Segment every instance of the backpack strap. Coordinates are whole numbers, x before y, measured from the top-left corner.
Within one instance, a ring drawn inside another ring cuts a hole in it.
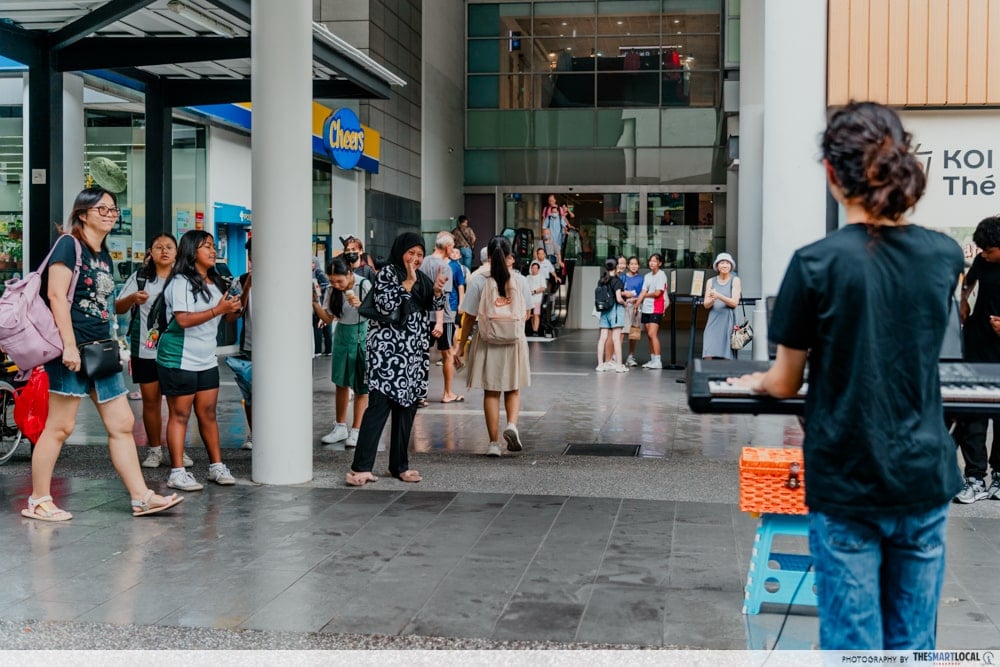
[[[68,300],[71,301],[77,284],[82,264],[82,250],[80,242],[76,237],[69,234],[61,234],[53,244],[49,252],[40,264],[36,271],[41,276],[47,267],[54,251],[62,237],[68,237],[72,239],[74,243],[76,255],[75,264],[71,281],[67,295]]]

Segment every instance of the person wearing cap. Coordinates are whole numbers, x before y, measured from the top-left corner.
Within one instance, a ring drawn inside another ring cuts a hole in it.
[[[722,252],[716,258],[712,266],[718,274],[706,282],[704,307],[710,311],[703,335],[703,358],[735,359],[735,354],[729,345],[735,322],[735,309],[739,304],[741,296],[741,279],[734,275],[735,261],[730,253]]]

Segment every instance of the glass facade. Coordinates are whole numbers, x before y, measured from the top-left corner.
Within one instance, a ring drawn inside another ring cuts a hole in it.
[[[124,111],[89,109],[85,113],[85,135],[84,172],[80,183],[67,183],[66,188],[70,190],[85,186],[101,186],[116,194],[121,212],[119,220],[106,239],[114,263],[116,280],[122,281],[135,269],[135,264],[143,258],[146,245],[145,228],[147,214],[145,198],[145,114]],[[179,236],[188,229],[203,228],[207,194],[207,165],[204,127],[175,122],[173,126],[172,175],[173,219],[167,226]]]
[[[643,260],[656,251],[663,254],[669,267],[710,266],[714,253],[725,248],[724,212],[727,157],[723,134],[726,123],[722,107],[723,66],[738,58],[738,43],[727,34],[738,27],[738,0],[559,0],[532,2],[483,2],[467,1],[467,56],[465,184],[469,188],[500,186],[499,227],[540,229],[539,213],[547,194],[536,194],[540,186],[550,186],[560,199],[581,210],[578,234],[570,235],[565,254],[587,264],[597,264],[610,254],[638,255]],[[673,217],[661,225],[666,209]],[[678,186],[682,193],[671,193],[671,184]]]
[[[23,225],[24,189],[22,184],[23,172],[23,119],[21,106],[0,106],[0,291],[6,280],[23,273]]]
[[[571,258],[584,265],[600,265],[608,256],[639,256],[642,266],[652,253],[661,253],[667,268],[710,267],[716,253],[724,249],[724,226],[715,225],[716,209],[724,204],[724,197],[714,193],[631,192],[613,193],[586,192],[582,193],[555,190],[548,194],[506,193],[503,198],[503,227],[509,229],[531,229],[537,244],[541,231],[541,213],[547,202],[549,194],[554,194],[559,204],[564,204],[574,215],[569,221],[577,230],[566,238],[564,257]]]

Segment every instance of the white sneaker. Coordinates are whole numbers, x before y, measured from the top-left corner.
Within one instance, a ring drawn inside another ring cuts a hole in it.
[[[203,485],[197,482],[192,474],[186,470],[184,471],[171,473],[167,483],[168,487],[186,491],[199,491],[203,489]]]
[[[625,373],[629,371],[629,369],[627,366],[623,364],[624,365],[618,365],[614,370],[618,373]]]
[[[642,366],[642,367],[646,369],[662,369],[662,362],[657,359],[652,359]]]
[[[606,363],[601,363],[596,366],[595,371],[598,372],[603,372],[607,370],[608,370],[607,365]]]
[[[188,456],[186,452],[184,452],[182,458],[183,465],[186,467],[190,467],[194,465],[193,460]]]
[[[332,444],[346,440],[349,435],[348,427],[344,424],[337,423],[330,432],[321,438],[321,442],[325,444]]]
[[[345,442],[345,448],[354,448],[356,447],[359,434],[359,430],[352,428]]]
[[[490,442],[487,449],[486,456],[491,457],[501,457],[501,447],[499,442]]]
[[[141,467],[146,468],[156,468],[160,466],[163,461],[162,447],[149,447],[147,455],[141,464]]]
[[[207,477],[209,481],[213,481],[220,485],[234,485],[236,482],[230,471],[226,465],[221,463],[217,465],[210,465]]]
[[[628,355],[626,362],[626,366],[630,367],[634,367],[638,366],[637,362],[636,361],[632,355]]]
[[[508,451],[515,452],[521,451],[523,448],[522,444],[519,438],[519,434],[515,424],[508,424],[502,435],[507,442],[507,447]]]
[[[252,435],[248,434],[245,439],[244,443],[242,444],[241,449],[246,450],[253,450]]]

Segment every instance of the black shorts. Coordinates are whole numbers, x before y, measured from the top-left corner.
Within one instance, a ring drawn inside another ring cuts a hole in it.
[[[455,331],[455,324],[446,322],[447,323],[443,323],[443,334],[438,338],[430,337],[431,347],[436,346],[436,350],[445,351],[451,349],[452,345],[452,341]],[[432,330],[435,324],[432,321]]]
[[[191,371],[168,368],[158,364],[157,366],[161,392],[165,397],[193,395],[201,391],[205,391],[219,388],[219,371],[217,367],[201,371]]]
[[[146,384],[159,382],[157,364],[155,359],[146,359],[132,356],[130,361],[132,381],[138,384]]]
[[[641,316],[641,324],[655,324],[659,325],[661,322],[663,317],[662,313],[642,313]]]

